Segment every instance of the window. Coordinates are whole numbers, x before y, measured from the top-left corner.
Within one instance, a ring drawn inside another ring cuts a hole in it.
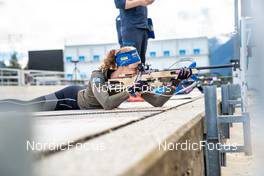
[[[68,80],[72,80],[73,78],[73,74],[67,74],[67,78]]]
[[[73,61],[72,60],[72,58],[73,57],[70,56],[66,57],[66,61],[69,62]]]
[[[201,49],[197,48],[193,50],[194,55],[200,55],[200,50]]]
[[[164,51],[163,53],[164,57],[170,57],[170,51]]]
[[[79,56],[79,62],[85,62],[85,56]]]
[[[179,51],[179,55],[182,56],[186,55],[186,50],[182,50],[184,49],[180,50]]]
[[[150,53],[150,57],[156,57],[156,52],[155,51],[151,51]]]
[[[93,61],[99,61],[100,60],[100,56],[98,55],[94,55],[93,57]]]

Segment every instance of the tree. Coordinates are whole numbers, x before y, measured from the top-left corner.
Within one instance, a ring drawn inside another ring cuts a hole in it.
[[[21,69],[21,65],[19,64],[17,56],[17,52],[13,52],[11,56],[10,63],[10,64],[9,68],[20,69]]]
[[[4,62],[2,61],[0,61],[0,68],[5,68],[6,66]]]

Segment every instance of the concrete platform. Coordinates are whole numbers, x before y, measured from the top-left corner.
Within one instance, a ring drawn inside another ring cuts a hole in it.
[[[130,108],[120,108],[111,111],[99,110],[76,111],[50,112],[45,112],[35,113],[35,116],[33,120],[33,124],[34,136],[33,140],[37,143],[52,143],[61,145],[71,143],[75,143],[79,141],[82,141],[88,138],[106,133],[111,130],[125,126],[137,121],[143,120],[147,117],[153,116],[161,113],[168,110],[170,107],[154,108],[131,108],[132,105],[145,104],[143,103],[123,103],[126,105],[130,106]],[[173,103],[173,107],[176,107],[186,103],[192,102],[194,100],[179,100]]]
[[[46,148],[36,153],[38,157],[34,167],[36,175],[74,175],[78,172],[78,175],[168,175],[177,173],[181,175],[191,172],[199,175],[203,175],[203,155],[202,151],[171,151],[158,148],[163,142],[172,143],[188,140],[197,141],[202,140],[203,125],[202,120],[204,110],[203,95],[196,93],[181,97],[176,96],[161,108],[154,108],[146,103],[125,103],[116,110],[108,111],[101,110],[81,111],[55,112],[36,113],[34,119],[34,128],[35,134],[34,141],[41,144],[53,143],[54,144],[63,144],[65,150],[51,150]]]
[[[3,143],[9,152],[3,155],[3,161],[6,161],[7,165],[1,168],[8,168],[10,158],[12,158],[20,164],[13,164],[17,169],[17,165],[29,165],[29,158],[28,151],[25,151],[25,141],[33,143],[38,146],[33,153],[34,159],[34,175],[123,175],[200,175],[204,175],[204,168],[203,151],[164,150],[160,145],[166,143],[170,145],[187,141],[198,142],[203,139],[203,122],[202,120],[204,108],[203,97],[199,92],[193,92],[189,95],[181,95],[173,97],[162,108],[155,108],[145,102],[135,103],[124,103],[117,109],[108,111],[102,110],[74,111],[38,112],[33,114],[32,123],[34,135],[32,139],[22,134],[29,131],[30,124],[28,118],[21,120],[17,125],[15,129],[7,127],[7,123],[3,123],[2,133],[6,138]],[[0,87],[1,98],[9,98],[30,99],[50,93],[62,88],[50,86],[44,87]],[[253,165],[253,157],[248,157],[243,154],[228,154],[227,159],[228,166],[222,169],[222,175],[252,175]],[[234,126],[231,130],[233,135],[232,141],[241,145],[242,126]],[[27,160],[17,156],[22,153],[27,156]],[[63,148],[58,150],[53,146],[60,146]],[[15,145],[9,145],[12,140]],[[12,134],[12,129],[16,132]],[[43,149],[39,146],[45,146]],[[12,136],[9,141],[10,134]]]
[[[169,150],[169,144],[174,145],[177,143],[183,143],[187,141],[199,143],[203,138],[203,129],[204,101],[203,96],[199,91],[193,92],[189,95],[181,95],[173,97],[161,108],[155,108],[145,102],[135,103],[124,102],[119,108],[108,111],[102,110],[39,112],[33,114],[32,122],[33,128],[33,138],[27,141],[28,150],[33,150],[34,160],[34,175],[46,176],[75,175],[87,175],[91,176],[112,175],[174,175],[204,175],[204,168],[203,151],[199,150],[183,151],[185,150]],[[3,98],[11,98],[30,99],[53,92],[62,87],[49,87],[46,89],[43,87],[24,87],[22,88],[10,88],[13,93],[8,95],[8,90],[0,89],[7,96]],[[25,93],[21,95],[21,91]]]

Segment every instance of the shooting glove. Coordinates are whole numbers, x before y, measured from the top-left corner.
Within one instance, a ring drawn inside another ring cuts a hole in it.
[[[192,76],[192,72],[191,68],[189,68],[183,67],[182,69],[181,67],[178,77],[178,79],[182,80],[187,79]]]

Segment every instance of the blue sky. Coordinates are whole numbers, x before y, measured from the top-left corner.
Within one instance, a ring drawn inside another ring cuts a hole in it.
[[[118,11],[114,5],[114,0],[29,0],[0,0],[0,51],[7,51],[11,48],[24,52],[28,50],[43,49],[63,48],[64,44],[89,43],[97,43],[116,42],[115,21]],[[157,39],[179,38],[201,36],[212,36],[232,32],[233,30],[233,0],[156,0],[154,4],[149,7],[149,16],[153,18]]]

